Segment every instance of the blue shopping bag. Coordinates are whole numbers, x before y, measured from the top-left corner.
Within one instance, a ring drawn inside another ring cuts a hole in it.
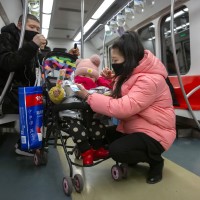
[[[19,106],[20,126],[21,146],[22,150],[31,150],[41,148],[42,144],[42,135],[43,115],[43,104],[42,87],[40,86],[36,86],[32,87],[19,87],[18,94],[19,92]]]

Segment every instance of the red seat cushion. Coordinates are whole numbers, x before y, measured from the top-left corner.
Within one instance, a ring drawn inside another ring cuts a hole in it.
[[[178,81],[178,77],[172,76],[174,77],[169,77],[170,81],[171,82],[173,86],[175,91],[176,97],[180,105],[181,106],[175,106],[175,108],[184,109],[188,109],[188,107],[186,103],[183,95]],[[187,94],[195,88],[200,85],[200,76],[181,76],[182,80],[186,94]],[[193,110],[200,110],[200,90],[197,90],[196,92],[191,95],[188,99],[190,103]]]

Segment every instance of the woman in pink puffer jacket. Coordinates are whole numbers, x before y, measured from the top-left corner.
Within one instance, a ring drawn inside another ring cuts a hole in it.
[[[80,91],[76,94],[86,100],[94,112],[119,119],[120,122],[117,128],[109,127],[107,131],[107,138],[110,144],[109,149],[110,155],[115,161],[123,163],[134,164],[141,162],[145,162],[149,163],[150,167],[147,179],[147,183],[156,183],[162,180],[162,172],[164,164],[164,161],[161,155],[164,151],[169,149],[173,142],[176,136],[175,123],[175,113],[173,107],[171,95],[170,91],[165,79],[166,79],[168,75],[165,67],[158,58],[153,55],[150,51],[145,50],[139,39],[138,35],[134,32],[125,32],[118,40],[114,42],[111,52],[112,58],[112,67],[115,73],[113,92],[110,97],[95,93],[90,95],[83,87],[79,85]],[[105,72],[110,73],[110,71],[103,71]]]

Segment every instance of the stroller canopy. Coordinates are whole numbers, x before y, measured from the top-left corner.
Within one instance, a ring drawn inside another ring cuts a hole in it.
[[[66,78],[68,79],[72,73],[72,72],[76,70],[76,66],[75,64],[77,57],[67,53],[63,52],[52,51],[47,54],[43,61],[42,68],[45,75],[47,70],[48,72],[54,70],[60,71],[58,70],[62,69],[66,69]]]

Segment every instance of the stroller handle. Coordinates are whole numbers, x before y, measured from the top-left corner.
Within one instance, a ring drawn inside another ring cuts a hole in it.
[[[76,102],[64,103],[64,102],[60,104],[55,105],[53,108],[54,111],[57,112],[65,110],[81,109],[82,110],[91,110],[91,109],[88,103],[84,101],[79,101],[81,102]]]

